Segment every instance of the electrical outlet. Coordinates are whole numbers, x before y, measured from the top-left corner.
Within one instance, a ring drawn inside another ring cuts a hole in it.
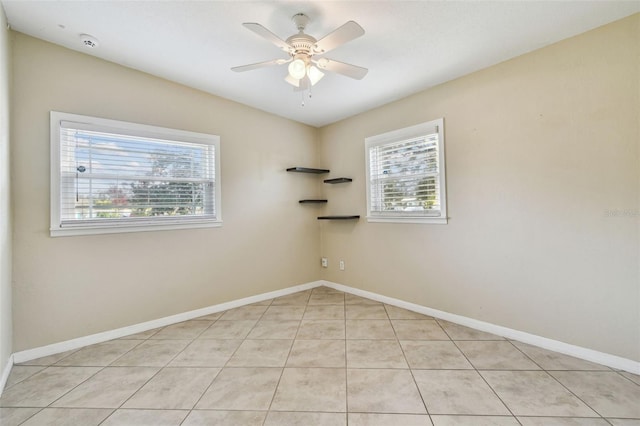
[[[329,267],[328,266],[328,259],[324,257],[322,258],[321,259],[321,266],[325,268]]]
[[[343,271],[345,270],[345,262],[342,260],[340,260],[339,265],[339,269]]]

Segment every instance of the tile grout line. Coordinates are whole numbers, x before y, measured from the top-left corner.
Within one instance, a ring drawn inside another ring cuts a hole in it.
[[[201,401],[204,396],[209,390],[213,384],[220,374],[224,369],[246,339],[246,338],[261,319],[258,319],[251,329],[247,333],[240,343],[229,357],[222,367],[220,367],[218,373],[214,377],[211,382],[204,390],[200,396],[196,401],[191,409],[185,418],[181,423],[182,424],[189,416]],[[261,314],[260,318],[262,318],[271,305],[272,307],[273,299],[267,306],[266,310]],[[214,323],[221,321],[223,316],[228,311],[224,311],[220,316]],[[236,340],[234,339],[214,339],[217,340]],[[211,326],[207,329],[211,328],[213,325],[212,323]],[[252,306],[251,304],[245,306]],[[237,307],[232,309],[238,309]]]
[[[404,349],[401,344],[395,328],[391,319],[388,311],[385,305],[383,303],[383,307],[390,323],[397,343],[402,353],[409,372],[412,378],[415,387],[421,400],[427,416],[430,422],[433,426],[434,423],[424,398],[413,373],[413,370],[406,356]]]
[[[298,325],[296,332],[292,340],[287,356],[281,369],[281,372],[275,387],[270,401],[269,406],[266,411],[265,417],[262,423],[264,425],[266,422],[270,412],[279,386],[283,376],[285,368],[289,358],[298,333],[301,326],[304,315],[308,306],[309,300],[312,294],[313,288],[309,293],[309,298],[307,298],[307,302],[305,303],[303,313]],[[295,304],[291,306],[296,306]]]
[[[515,419],[518,424],[523,425],[520,421],[510,408],[498,394],[496,390],[492,387],[481,373],[462,350],[458,345],[455,340],[451,339],[451,337],[444,327],[441,327],[447,336],[449,336],[452,342],[458,350],[465,358],[472,367],[475,372],[491,390],[496,397],[503,405],[511,415]]]
[[[542,367],[542,366],[531,357],[529,356],[522,350],[510,340],[507,340],[510,344],[536,365],[544,372],[564,388],[571,394],[573,395],[601,418],[610,423],[596,410],[590,405],[557,379],[551,372]],[[567,370],[570,371],[576,371],[574,370]]]
[[[163,366],[159,367],[158,371],[154,374],[143,384],[127,398],[102,421],[98,424],[100,425],[107,421],[115,412],[119,410],[143,388],[169,366],[169,364],[181,354],[201,335],[219,320],[215,319],[196,336],[190,339],[152,339],[152,337],[174,324],[168,325],[160,328],[154,333],[145,339],[145,341],[150,341],[154,340],[158,341],[163,340],[191,340],[183,349],[179,351],[170,359]],[[187,418],[191,410],[192,409],[187,409],[187,414],[181,423]],[[133,408],[133,410],[148,410],[148,408]],[[137,367],[148,368],[144,366],[133,366],[133,368],[139,368]],[[187,322],[197,320],[197,317],[192,320],[182,321]],[[212,379],[212,383],[217,376],[217,373]],[[125,354],[113,361],[115,362]],[[181,368],[180,366],[175,368]]]

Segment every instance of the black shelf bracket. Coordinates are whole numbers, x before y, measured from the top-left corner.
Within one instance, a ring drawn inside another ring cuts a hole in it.
[[[352,182],[352,180],[351,178],[341,177],[339,178],[328,179],[324,180],[324,183],[333,184],[343,183]]]
[[[286,171],[289,172],[305,173],[318,174],[323,174],[328,173],[331,171],[327,169],[310,168],[302,167],[293,167],[291,168],[287,168]]]
[[[335,215],[333,216],[320,216],[316,218],[319,220],[357,220],[361,217],[358,215]]]
[[[299,203],[302,204],[313,204],[326,203],[329,201],[325,199],[302,199],[304,200],[299,200]]]

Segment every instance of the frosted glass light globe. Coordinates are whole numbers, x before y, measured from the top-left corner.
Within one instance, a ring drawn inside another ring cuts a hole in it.
[[[288,69],[290,75],[295,79],[301,79],[305,76],[306,70],[306,65],[302,59],[296,59],[289,64]]]

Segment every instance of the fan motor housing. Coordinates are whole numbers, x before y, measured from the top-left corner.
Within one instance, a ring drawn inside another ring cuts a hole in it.
[[[299,33],[292,36],[285,41],[295,49],[295,54],[303,53],[306,54],[312,54],[313,47],[314,47],[317,41],[314,37],[303,33]]]

